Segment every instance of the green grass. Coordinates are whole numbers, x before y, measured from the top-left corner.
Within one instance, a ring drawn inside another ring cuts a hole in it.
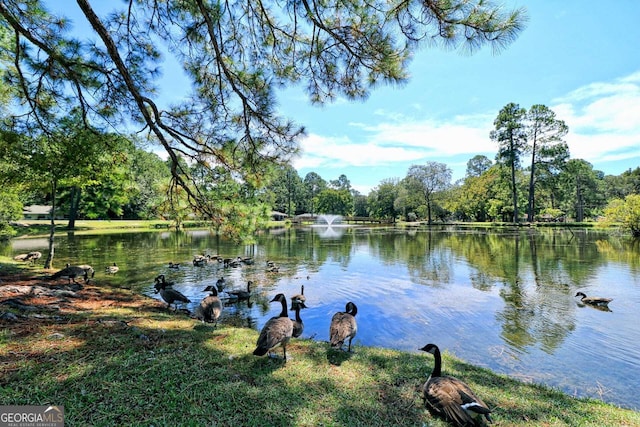
[[[2,324],[0,334],[0,401],[3,405],[44,404],[64,405],[67,425],[83,426],[143,425],[152,426],[446,426],[442,421],[432,418],[422,406],[419,390],[433,366],[433,358],[426,354],[411,354],[383,348],[356,347],[353,354],[329,350],[326,343],[303,339],[293,340],[288,349],[289,362],[251,355],[259,332],[252,329],[220,325],[216,328],[199,323],[183,314],[170,312],[157,301],[99,283],[95,288],[84,288],[100,297],[99,304],[90,307],[82,305],[88,298],[60,305],[60,310],[43,310],[41,318]],[[493,409],[494,426],[640,426],[640,413],[615,407],[593,399],[577,399],[555,390],[514,380],[468,364],[444,352],[444,372],[464,379]]]

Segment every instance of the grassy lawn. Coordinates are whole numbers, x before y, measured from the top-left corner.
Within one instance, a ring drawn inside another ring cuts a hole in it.
[[[181,313],[170,312],[160,302],[127,290],[110,288],[107,282],[95,282],[73,293],[64,292],[66,281],[49,282],[33,267],[26,272],[6,258],[0,260],[0,314],[10,312],[18,316],[12,320],[0,320],[0,402],[4,404],[47,404],[64,405],[67,425],[80,426],[146,425],[161,426],[447,426],[424,410],[418,390],[433,367],[433,358],[426,354],[412,354],[381,348],[356,347],[352,354],[330,350],[327,343],[295,338],[287,350],[292,359],[286,362],[251,355],[259,332],[252,329],[222,324],[216,328],[202,324]],[[555,390],[514,380],[468,364],[444,352],[444,373],[459,377],[468,383],[493,410],[494,426],[534,425],[541,426],[640,426],[640,413],[615,407],[596,400],[574,398]],[[3,303],[12,298],[32,308],[18,307]],[[50,289],[54,287],[60,292],[37,293],[32,289]],[[32,290],[21,295],[16,289],[23,286]]]

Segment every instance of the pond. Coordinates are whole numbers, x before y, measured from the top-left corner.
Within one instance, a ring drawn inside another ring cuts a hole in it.
[[[640,328],[637,324],[640,301],[640,242],[621,235],[591,229],[437,228],[381,228],[339,226],[275,229],[258,235],[255,245],[237,245],[203,230],[183,232],[133,232],[99,235],[72,233],[56,236],[55,265],[90,264],[96,268],[96,277],[105,280],[105,267],[116,261],[121,270],[107,279],[114,285],[129,288],[154,298],[153,278],[162,273],[193,301],[185,307],[192,310],[205,295],[202,289],[224,276],[228,288],[245,289],[249,279],[256,284],[251,300],[225,306],[221,323],[260,329],[267,319],[278,314],[281,305],[268,303],[279,291],[290,297],[304,288],[308,308],[301,313],[305,326],[303,337],[327,341],[330,318],[349,301],[357,303],[359,331],[354,344],[392,348],[415,352],[429,341],[467,361],[519,379],[554,386],[571,395],[593,397],[636,410],[640,408],[636,398],[640,391]],[[0,254],[9,256],[37,249],[46,254],[48,241],[44,238],[15,239],[7,246],[0,246]],[[227,268],[215,261],[199,268],[191,263],[194,256],[202,253],[230,257],[253,257],[254,264]],[[574,296],[580,290],[589,296],[613,297],[609,312],[582,305]],[[277,273],[267,271],[266,262],[271,260],[280,267]],[[178,270],[168,268],[169,261],[182,264]]]

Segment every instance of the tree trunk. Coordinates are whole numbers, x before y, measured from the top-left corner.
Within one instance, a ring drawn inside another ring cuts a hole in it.
[[[511,163],[511,176],[512,192],[513,206],[514,210],[513,215],[513,220],[514,224],[519,222],[518,213],[517,192],[516,188],[515,169],[515,163],[513,160]]]
[[[44,269],[51,269],[53,264],[54,252],[54,245],[55,223],[56,201],[57,181],[58,180],[54,179],[51,184],[52,196],[51,194],[52,205],[50,213],[50,223],[49,244],[49,248],[48,255],[45,261]]]
[[[535,135],[534,137],[531,162],[528,199],[528,205],[527,222],[533,222],[534,218],[534,213],[535,205],[534,201],[535,185],[535,180],[534,176],[535,172],[535,162],[536,146]]]
[[[583,222],[584,218],[584,210],[582,194],[579,177],[576,181],[576,221],[579,222]]]
[[[67,227],[69,229],[75,229],[75,223],[77,216],[81,195],[81,189],[75,186],[74,186],[71,191],[69,216],[69,219]]]

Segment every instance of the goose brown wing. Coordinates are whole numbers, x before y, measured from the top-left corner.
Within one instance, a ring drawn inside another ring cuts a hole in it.
[[[330,342],[332,346],[341,346],[347,338],[355,335],[357,329],[355,319],[352,315],[344,312],[337,312],[332,318],[330,329]]]
[[[293,331],[293,322],[287,317],[274,317],[267,322],[262,329],[257,341],[257,345],[253,355],[264,355],[271,349],[287,341],[292,337]]]
[[[430,410],[445,417],[458,426],[476,426],[474,419],[464,410],[463,404],[471,411],[487,416],[491,412],[480,398],[479,399],[465,383],[453,377],[444,376],[429,379],[424,387],[424,399]]]

